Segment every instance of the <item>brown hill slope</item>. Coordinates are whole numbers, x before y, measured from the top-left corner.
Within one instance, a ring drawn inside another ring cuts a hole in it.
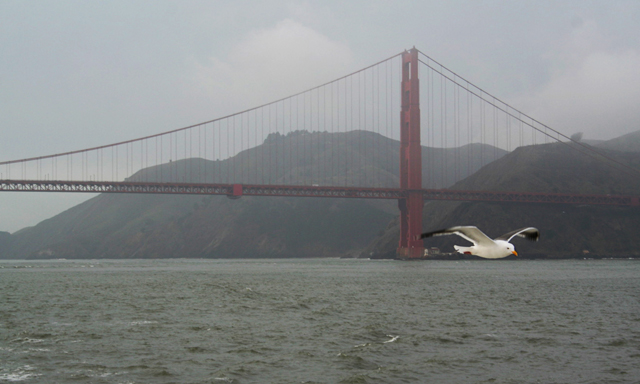
[[[640,208],[558,205],[461,202],[428,202],[424,207],[423,224],[425,232],[457,225],[476,225],[490,236],[496,237],[513,229],[528,226],[537,226],[541,231],[541,240],[537,243],[515,240],[516,247],[522,256],[553,257],[574,257],[586,254],[593,256],[640,256],[640,238],[636,229],[640,227]],[[640,178],[614,169],[602,162],[573,151],[564,144],[559,143],[520,148],[483,168],[476,173],[456,184],[451,188],[465,190],[481,190],[638,195],[640,190]],[[389,224],[385,232],[365,248],[360,257],[394,257],[399,234],[398,221]],[[439,247],[444,252],[453,252],[452,244],[467,245],[466,241],[456,236],[430,238],[424,242],[426,247]],[[609,156],[640,169],[640,157],[637,153],[608,151]]]

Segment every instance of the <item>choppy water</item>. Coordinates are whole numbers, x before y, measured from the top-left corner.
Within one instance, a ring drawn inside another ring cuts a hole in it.
[[[0,382],[51,383],[546,383],[640,383],[640,260],[408,262],[324,259],[320,260],[264,260],[6,261],[0,262]]]

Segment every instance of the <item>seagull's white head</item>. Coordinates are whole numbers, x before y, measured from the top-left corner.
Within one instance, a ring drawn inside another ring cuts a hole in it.
[[[516,253],[514,245],[506,241],[502,240],[496,240],[495,242],[501,250],[501,252],[504,251],[504,255],[503,257],[509,256],[512,254],[516,256],[518,256],[517,251]]]

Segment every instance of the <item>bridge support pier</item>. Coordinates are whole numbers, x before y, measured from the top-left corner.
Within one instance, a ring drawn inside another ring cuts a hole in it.
[[[414,48],[402,54],[401,110],[400,123],[400,188],[404,191],[405,198],[399,199],[400,219],[400,239],[396,257],[400,259],[416,259],[424,256],[424,249],[422,240],[416,238],[422,233],[422,212],[423,208],[422,183],[420,125],[419,87],[418,68],[418,51]]]
[[[422,231],[423,193],[416,191],[414,192],[408,192],[408,197],[404,199],[399,199],[400,219],[400,241],[396,256],[399,259],[418,259],[424,257],[424,250],[423,241],[418,237]]]

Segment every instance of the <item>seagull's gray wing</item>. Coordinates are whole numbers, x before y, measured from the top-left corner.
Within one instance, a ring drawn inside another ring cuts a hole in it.
[[[539,229],[532,227],[527,227],[512,231],[496,238],[495,240],[504,240],[508,242],[514,237],[517,236],[522,237],[528,239],[532,241],[536,241],[540,238]]]
[[[493,240],[492,240],[476,227],[474,226],[458,226],[431,232],[422,233],[419,238],[421,239],[434,236],[442,236],[454,234],[458,235],[471,242],[477,245],[490,245],[494,244]]]

